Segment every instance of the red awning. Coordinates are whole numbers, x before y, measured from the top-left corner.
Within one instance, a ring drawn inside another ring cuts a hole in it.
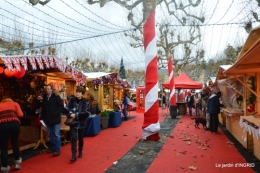
[[[187,73],[181,73],[179,76],[174,79],[175,84],[175,88],[178,89],[201,89],[203,86],[203,84],[199,82],[197,82],[193,80],[189,77],[185,74]],[[170,88],[169,84],[170,86],[169,82],[165,82],[167,83],[163,83],[162,86],[164,88],[168,89]]]

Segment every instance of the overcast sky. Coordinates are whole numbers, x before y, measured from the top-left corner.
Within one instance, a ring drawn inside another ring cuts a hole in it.
[[[126,68],[130,69],[138,67],[144,68],[144,56],[142,47],[134,49],[128,44],[131,42],[129,38],[124,37],[124,31],[132,29],[127,20],[128,11],[116,4],[111,2],[101,9],[98,4],[89,6],[84,0],[53,0],[45,6],[39,5],[33,6],[28,4],[29,0],[1,0],[0,11],[1,16],[0,23],[0,36],[7,39],[17,37],[18,33],[22,33],[24,39],[29,41],[33,40],[36,46],[42,46],[57,43],[57,48],[61,51],[57,54],[63,58],[66,56],[73,58],[82,54],[86,54],[90,52],[97,58],[103,59],[111,64],[119,66],[120,60],[123,57]],[[202,37],[202,41],[193,47],[194,51],[204,48],[206,51],[205,58],[208,59],[224,49],[228,43],[232,44],[239,43],[244,44],[247,34],[243,28],[243,23],[252,18],[250,10],[258,9],[256,5],[249,6],[245,1],[239,0],[220,0],[216,2],[203,0],[200,7],[201,11],[206,17],[205,26],[201,26]],[[156,19],[158,23],[167,14],[162,5],[158,5],[156,11]],[[134,10],[141,16],[141,7]],[[174,29],[179,32],[184,29],[179,26]],[[17,32],[13,32],[15,27]],[[174,18],[169,19],[174,21]]]

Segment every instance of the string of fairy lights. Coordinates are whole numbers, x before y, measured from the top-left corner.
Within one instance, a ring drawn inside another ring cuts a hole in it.
[[[9,50],[0,50],[0,54],[11,54],[16,52],[27,51],[31,49],[35,49],[46,48],[50,46],[58,48],[62,47],[61,55],[69,57],[72,60],[79,56],[75,52],[81,52],[86,55],[86,50],[93,51],[96,57],[104,58],[113,64],[119,64],[122,57],[127,68],[131,68],[139,66],[144,67],[143,47],[130,45],[135,41],[125,36],[125,33],[133,32],[136,29],[127,22],[128,10],[124,9],[123,16],[118,19],[126,23],[111,19],[107,16],[102,15],[102,9],[98,10],[96,6],[87,5],[80,0],[75,0],[74,2],[61,0],[55,2],[67,9],[59,8],[50,3],[44,6],[31,6],[28,0],[21,0],[18,5],[16,1],[2,0],[0,8],[0,14],[1,18],[0,25],[0,38],[9,41],[20,38],[26,44],[24,48],[20,48]],[[229,31],[228,39],[232,40],[232,33],[230,28],[237,28],[235,32],[238,36],[238,33],[246,34],[242,26],[249,20],[245,14],[245,10],[248,6],[248,1],[238,2],[231,0],[226,1],[225,9],[223,6],[219,0],[214,3],[210,3],[202,0],[201,5],[205,8],[211,8],[210,12],[203,9],[204,13],[200,10],[200,15],[204,14],[206,19],[204,23],[197,23],[196,26],[203,28],[201,36],[210,38],[208,42],[204,37],[201,42],[191,48],[195,51],[200,47],[207,45],[207,50],[218,49],[223,49],[222,42],[225,32]],[[160,15],[167,21],[167,26],[175,30],[180,34],[187,35],[187,30],[192,26],[191,23],[193,19],[189,18],[187,24],[183,25],[177,23],[173,16],[168,15],[168,12],[161,3],[157,10]],[[252,2],[250,8],[257,11],[257,4]],[[214,40],[214,36],[217,31],[220,36],[220,40]],[[189,7],[189,13],[196,13],[196,8]],[[140,8],[136,7],[133,10],[141,16]],[[157,27],[166,25],[158,22],[156,22]],[[32,42],[34,43],[33,48],[26,45]],[[252,24],[257,24],[258,20],[251,20]],[[219,15],[219,10],[224,10]],[[239,10],[234,9],[239,6]],[[218,43],[215,47],[213,43]],[[116,12],[113,8],[112,12]]]

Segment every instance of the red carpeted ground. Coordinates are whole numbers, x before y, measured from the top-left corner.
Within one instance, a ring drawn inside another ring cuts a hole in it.
[[[191,116],[185,115],[181,119],[166,142],[159,154],[152,164],[149,167],[147,172],[152,173],[161,173],[184,172],[197,172],[220,173],[241,172],[248,173],[255,172],[249,167],[243,167],[247,163],[228,139],[222,131],[218,129],[219,134],[212,134],[208,131],[204,130],[200,124],[200,129],[195,129],[194,124],[194,120],[191,120]],[[228,167],[222,167],[224,166],[230,166]]]
[[[74,172],[79,173],[102,173],[108,168],[113,165],[113,161],[114,163],[127,153],[138,141],[142,135],[143,113],[130,112],[130,116],[137,116],[136,118],[128,120],[123,122],[121,126],[116,128],[109,128],[101,131],[97,136],[93,137],[85,137],[84,143],[83,158],[79,159],[74,163],[70,163],[71,153],[70,144],[63,146],[61,150],[61,155],[57,157],[54,157],[50,154],[44,153],[42,154],[27,160],[22,163],[22,170],[19,171],[19,173],[57,173],[61,172],[66,173],[70,173]],[[163,121],[167,114],[168,110],[164,109],[164,110],[159,109],[160,117],[159,122]],[[10,172],[14,172],[12,167]]]

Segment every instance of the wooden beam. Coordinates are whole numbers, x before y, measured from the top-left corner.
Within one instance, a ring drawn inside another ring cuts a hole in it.
[[[229,83],[225,82],[229,88],[231,88],[235,91],[240,95],[243,96],[243,93],[240,92],[236,89],[232,87]]]
[[[234,76],[242,85],[252,93],[257,97],[260,98],[260,96],[254,91],[249,87],[240,79],[236,76]]]
[[[249,64],[239,64],[235,66],[236,68],[241,69],[250,69],[259,68],[260,67],[260,63],[251,63]]]

